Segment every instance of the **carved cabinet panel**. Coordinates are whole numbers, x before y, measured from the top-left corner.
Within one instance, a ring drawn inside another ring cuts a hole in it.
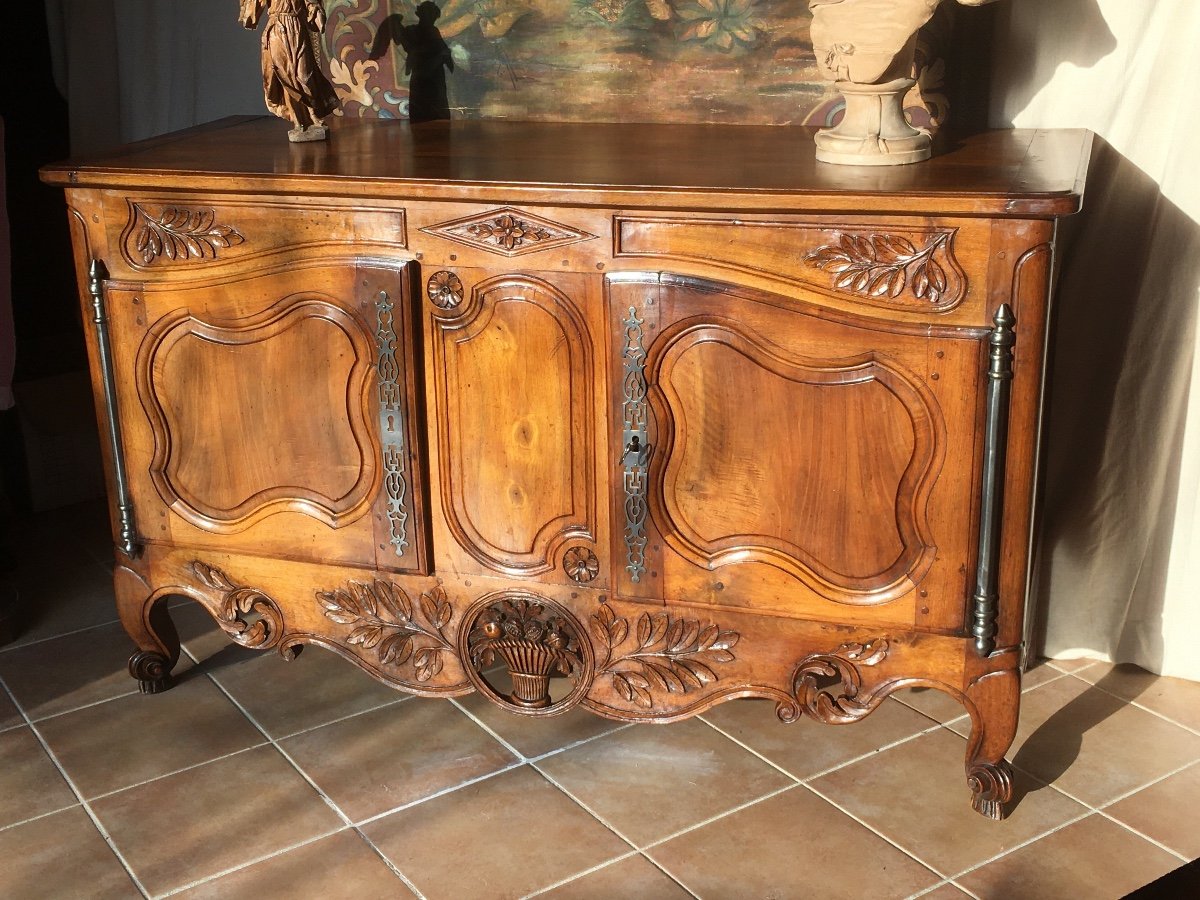
[[[448,533],[443,549],[460,565],[485,573],[526,576],[571,583],[605,584],[595,552],[600,533],[600,489],[596,469],[602,435],[597,425],[601,354],[595,344],[595,280],[577,276],[517,274],[492,276],[467,269],[429,277],[427,303],[433,375],[431,404],[436,412],[438,447],[436,455],[442,517]]]
[[[613,354],[611,378],[625,389],[613,402],[614,433],[625,449],[619,464],[626,489],[613,503],[626,528],[613,540],[622,559],[621,590],[650,599],[758,609],[793,615],[847,615],[862,621],[917,622],[945,629],[962,628],[973,533],[966,511],[972,507],[977,397],[972,386],[940,390],[943,376],[978,365],[979,336],[930,327],[907,329],[752,290],[665,275],[616,278],[608,285],[610,328],[625,344]]]
[[[232,278],[202,279],[168,289],[156,282],[107,282],[102,289],[120,377],[119,407],[134,509],[145,539],[269,550],[297,558],[330,559],[421,571],[427,544],[421,520],[422,465],[413,418],[413,350],[405,267],[375,267],[319,259],[287,269],[245,268]]]

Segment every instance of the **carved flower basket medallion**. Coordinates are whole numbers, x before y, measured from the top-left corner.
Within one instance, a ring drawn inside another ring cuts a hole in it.
[[[478,690],[490,699],[513,711],[537,715],[556,714],[576,705],[588,688],[594,667],[594,657],[590,642],[581,638],[582,632],[572,614],[554,601],[524,592],[507,592],[483,598],[475,604],[464,619],[465,646],[459,651],[468,663],[468,674]],[[511,691],[501,692],[489,681],[488,674],[498,664],[504,665],[511,680]],[[574,686],[567,696],[555,701],[551,691],[551,679],[566,678]]]

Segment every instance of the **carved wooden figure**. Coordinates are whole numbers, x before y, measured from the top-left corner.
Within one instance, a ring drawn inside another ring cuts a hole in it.
[[[319,0],[241,0],[240,20],[245,29],[257,28],[264,13],[268,16],[262,37],[262,73],[266,106],[273,114],[292,123],[289,140],[295,142],[325,140],[329,131],[321,122],[339,107],[336,92],[321,68],[319,47],[320,37],[326,27],[326,13]]]
[[[870,179],[796,155],[810,134],[782,128],[337,121],[338,153],[318,180],[277,141],[269,119],[232,119],[110,157],[98,165],[63,164],[45,174],[68,192],[110,488],[119,615],[136,646],[129,668],[147,693],[168,689],[180,648],[164,600],[180,594],[201,603],[234,642],[291,656],[307,642],[329,649],[396,689],[428,696],[481,695],[520,716],[553,716],[577,706],[626,722],[673,721],[741,697],[771,698],[779,719],[854,724],[902,687],[935,687],[961,701],[973,720],[963,767],[975,809],[998,818],[1012,790],[1005,754],[1016,729],[1039,411],[1055,219],[1077,210],[1089,142],[1084,132],[999,132],[977,137],[929,165]]]

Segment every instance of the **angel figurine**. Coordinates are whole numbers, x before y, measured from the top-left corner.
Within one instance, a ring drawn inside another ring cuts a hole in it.
[[[291,122],[294,126],[288,133],[291,142],[325,140],[329,130],[321,122],[339,106],[336,92],[321,68],[318,47],[326,25],[326,14],[319,0],[241,0],[240,21],[245,28],[256,29],[265,11],[267,18],[262,37],[262,70],[266,107],[275,115]]]
[[[917,32],[931,18],[942,0],[810,0],[809,7],[813,15],[810,33],[818,68],[824,77],[833,80],[847,101],[844,116],[839,125],[816,134],[817,159],[827,162],[857,165],[893,165],[921,161],[931,155],[931,139],[928,133],[910,126],[903,113],[903,98],[915,82],[911,76]],[[981,6],[994,0],[956,0],[964,6]]]

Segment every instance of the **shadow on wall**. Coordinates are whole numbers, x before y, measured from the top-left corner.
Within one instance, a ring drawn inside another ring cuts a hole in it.
[[[1200,225],[1163,197],[1155,181],[1097,137],[1083,213],[1070,225],[1075,233],[1066,236],[1047,389],[1042,530],[1035,573],[1039,599],[1035,641],[1049,656],[1073,648],[1045,644],[1047,634],[1079,636],[1073,646],[1107,651],[1116,660],[1161,663],[1163,656],[1162,614],[1180,473],[1196,321],[1196,289],[1200,282]]]
[[[1002,35],[1010,54],[1000,63],[1005,69],[1005,91],[1003,97],[994,97],[992,118],[995,125],[1012,128],[1012,115],[1027,108],[1031,101],[1051,80],[1060,65],[1069,64],[1082,68],[1090,68],[1117,49],[1117,40],[1105,20],[1096,0],[1053,0],[1055,21],[1070,23],[1070,28],[1057,30],[1049,40],[1040,27],[1046,18],[1029,14],[1028,9],[1044,4],[1046,0],[1006,0],[997,6],[996,35]],[[1028,48],[1048,45],[1052,45],[1052,52],[1028,53]]]

